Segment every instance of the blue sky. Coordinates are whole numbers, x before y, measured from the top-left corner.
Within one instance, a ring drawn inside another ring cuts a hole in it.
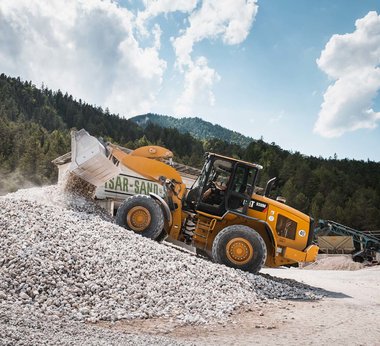
[[[32,81],[38,86],[43,83],[51,88],[64,90],[92,104],[99,105],[126,118],[139,114],[150,112],[175,116],[197,116],[255,138],[263,137],[266,142],[274,142],[285,149],[316,156],[346,158],[380,161],[380,96],[380,0],[322,0],[316,1],[294,0],[150,0],[132,1],[68,0],[64,2],[57,0],[47,2],[40,0],[1,0],[0,5],[0,71]]]

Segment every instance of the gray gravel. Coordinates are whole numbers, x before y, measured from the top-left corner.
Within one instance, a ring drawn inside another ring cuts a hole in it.
[[[225,320],[238,308],[254,304],[260,305],[268,299],[314,299],[319,297],[312,290],[305,286],[258,275],[249,274],[209,262],[136,235],[110,222],[110,218],[90,201],[76,196],[63,195],[59,186],[23,190],[0,198],[0,323],[2,328],[0,335],[6,344],[18,339],[18,344],[31,344],[35,335],[62,335],[57,339],[63,344],[81,343],[85,339],[87,344],[128,344],[130,338],[132,344],[166,344],[167,340],[137,339],[142,336],[129,337],[80,323],[88,322],[142,319],[161,317],[167,318],[179,324],[198,324]],[[76,339],[69,339],[75,334]]]
[[[121,345],[185,345],[167,337],[158,336],[124,333],[120,331],[112,330],[86,324],[69,321],[65,319],[54,319],[44,316],[36,316],[30,307],[14,305],[9,305],[6,309],[2,308],[0,314],[0,345],[38,346],[45,345],[49,345],[53,346],[60,345],[64,346],[81,345],[102,345],[106,346]]]

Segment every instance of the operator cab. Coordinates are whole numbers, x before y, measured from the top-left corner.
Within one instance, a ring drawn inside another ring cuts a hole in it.
[[[206,212],[213,215],[222,216],[228,211],[236,212],[246,214],[253,191],[258,171],[261,166],[211,153],[208,153],[204,166],[198,178],[194,183],[186,198],[185,207],[189,210]]]

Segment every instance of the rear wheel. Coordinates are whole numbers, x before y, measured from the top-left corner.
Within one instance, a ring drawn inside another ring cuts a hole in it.
[[[124,201],[117,210],[116,219],[117,224],[123,227],[150,239],[157,239],[161,233],[164,226],[164,219],[162,211],[159,205],[151,197],[144,195],[135,195]]]
[[[266,261],[267,251],[265,243],[263,239],[258,232],[247,226],[239,225],[233,225],[225,228],[220,232],[217,235],[213,243],[212,252],[213,260],[218,263],[224,264],[230,267],[254,273],[257,273],[262,267]]]

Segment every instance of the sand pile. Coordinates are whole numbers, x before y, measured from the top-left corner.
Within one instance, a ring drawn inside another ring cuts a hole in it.
[[[364,263],[353,262],[351,255],[337,255],[339,256],[326,257],[320,258],[316,261],[307,265],[302,269],[315,270],[358,270],[364,268]]]

